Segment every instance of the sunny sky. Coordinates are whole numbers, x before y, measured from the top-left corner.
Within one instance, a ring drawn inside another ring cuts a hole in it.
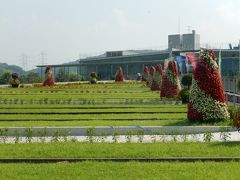
[[[162,49],[167,47],[167,38],[168,34],[175,34],[179,32],[179,23],[181,33],[188,33],[190,29],[194,29],[201,35],[201,43],[219,44],[218,45],[230,43],[237,44],[240,38],[240,0],[0,0],[0,62],[5,62],[9,64],[14,64],[22,66],[26,69],[31,69],[42,62],[50,64],[59,64],[75,60],[86,55],[94,55],[109,50],[144,49]]]

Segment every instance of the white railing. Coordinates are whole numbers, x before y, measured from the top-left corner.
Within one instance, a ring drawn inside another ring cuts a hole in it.
[[[235,105],[240,105],[240,95],[238,94],[226,92],[224,93],[225,95],[226,101],[234,104]]]

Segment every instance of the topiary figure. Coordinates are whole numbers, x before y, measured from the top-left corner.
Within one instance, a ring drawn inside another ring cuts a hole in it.
[[[90,75],[90,83],[92,84],[96,84],[97,82],[97,74],[94,72],[93,71]]]
[[[115,78],[115,82],[123,82],[124,80],[124,75],[123,71],[121,67],[119,67],[116,73]]]
[[[179,79],[178,74],[178,70],[177,65],[175,61],[169,61],[168,64],[167,68],[164,75],[163,76],[161,87],[160,97],[162,98],[163,97],[172,98],[178,96],[178,94],[181,88]]]
[[[10,84],[11,84],[13,88],[18,88],[20,83],[19,77],[17,73],[12,73],[10,80]]]
[[[155,67],[156,71],[155,70],[155,75],[153,77],[151,88],[152,91],[155,91],[160,90],[161,85],[162,81],[162,77],[163,73],[162,66],[159,64],[158,63]]]
[[[212,122],[224,120],[229,118],[229,114],[227,109],[227,105],[225,101],[224,91],[221,78],[216,61],[215,53],[211,50],[201,51],[199,61],[197,62],[195,70],[194,69],[192,84],[190,96],[190,101],[188,105],[188,119],[191,121],[200,121],[198,122],[208,121]]]
[[[149,85],[149,76],[150,72],[148,67],[146,66],[145,65],[144,70],[142,74],[142,81],[146,82],[147,85]]]
[[[43,86],[54,86],[55,84],[54,76],[50,66],[47,66],[45,72],[45,80],[43,84]]]

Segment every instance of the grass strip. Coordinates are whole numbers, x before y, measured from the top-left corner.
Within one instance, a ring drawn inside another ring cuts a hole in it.
[[[85,143],[64,142],[60,143],[50,143],[14,144],[0,144],[0,158],[153,158],[176,157],[240,157],[240,152],[239,150],[240,146],[240,142],[218,142],[202,143],[198,142],[166,143],[127,143],[123,144],[109,143]]]
[[[58,114],[60,115],[52,114],[0,114],[0,120],[15,119],[13,120],[24,119],[38,119],[42,118],[45,119],[52,118],[50,119],[58,118],[63,120],[67,120],[69,118],[78,118],[79,120],[90,119],[103,119],[108,118],[119,119],[126,119],[126,121],[129,117],[130,119],[134,118],[138,119],[139,118],[160,118],[165,119],[163,118],[172,119],[185,119],[187,118],[187,114],[185,113],[161,113],[157,113],[151,114],[153,113],[149,113],[141,114],[143,113],[127,114],[117,114],[111,113],[113,114]]]
[[[0,127],[39,127],[64,126],[189,126],[194,125],[189,122],[190,121],[184,120],[134,120],[129,120],[131,121],[125,120],[77,120],[73,121],[63,120],[59,119],[59,121],[53,120],[45,121],[47,120],[42,121],[40,120],[32,121],[28,120],[24,121],[17,120],[17,121],[12,120],[10,121],[0,121]],[[221,124],[224,125],[229,125],[227,124]]]
[[[16,164],[0,164],[0,179],[60,179],[129,179],[197,179],[201,180],[210,179],[238,179],[240,174],[239,170],[240,164],[235,162],[221,163],[213,162],[179,163],[151,163],[129,162],[125,163],[109,162],[93,162],[70,163],[65,162],[61,163],[55,163],[51,164],[47,163],[43,164],[30,164],[26,163]]]

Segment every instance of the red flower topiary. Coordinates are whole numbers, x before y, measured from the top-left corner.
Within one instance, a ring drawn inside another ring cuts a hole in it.
[[[43,86],[54,86],[55,84],[54,76],[50,66],[47,66],[45,72],[45,80],[43,84]]]
[[[116,73],[115,77],[115,81],[118,82],[123,82],[124,80],[124,75],[123,71],[121,67],[119,67]]]
[[[155,91],[160,90],[161,85],[162,81],[162,77],[163,73],[162,66],[159,64],[158,63],[155,67],[156,70],[154,75],[153,78],[151,88],[152,91]]]
[[[178,94],[181,88],[178,76],[178,70],[177,65],[175,61],[169,61],[167,68],[164,75],[163,76],[161,87],[160,97],[165,97],[169,98],[176,97]]]
[[[148,83],[149,81],[149,86],[152,90],[153,77],[154,78],[156,70],[155,67],[151,66],[149,72],[149,77],[148,80],[149,78]]]
[[[188,119],[191,121],[200,121],[198,122],[207,121],[218,121],[229,118],[229,115],[225,101],[224,91],[216,60],[215,53],[211,50],[207,50],[200,53],[200,58],[196,65],[195,69],[193,73],[193,78],[190,97],[190,101],[188,107]]]

